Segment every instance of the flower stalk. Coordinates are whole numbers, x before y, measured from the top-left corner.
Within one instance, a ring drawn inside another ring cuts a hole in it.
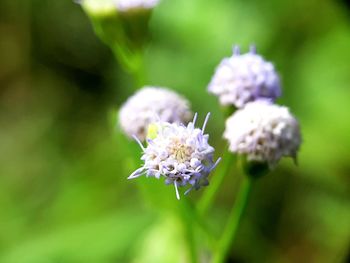
[[[136,87],[139,88],[146,84],[143,61],[144,50],[149,40],[150,36],[148,25],[153,10],[158,3],[158,0],[142,0],[138,1],[122,0],[117,1],[111,0],[81,0],[80,2],[83,8],[90,18],[93,28],[96,34],[106,45],[110,47],[115,57],[120,64],[122,68],[134,78]]]
[[[188,256],[189,262],[194,263],[198,263],[198,256],[196,243],[195,236],[195,224],[193,223],[198,223],[198,221],[193,221],[192,215],[193,217],[195,212],[193,209],[194,209],[189,200],[186,199],[188,198],[184,198],[180,204],[180,210],[183,227],[186,243],[188,254]]]
[[[230,214],[227,224],[225,228],[222,236],[219,241],[218,248],[215,254],[212,263],[223,263],[228,254],[229,250],[237,235],[238,229],[245,210],[247,206],[252,186],[253,179],[247,176],[245,176],[239,190],[237,198],[234,206]]]
[[[204,193],[198,205],[198,208],[199,214],[204,215],[210,208],[213,204],[214,202],[220,187],[222,184],[226,175],[230,175],[232,170],[235,165],[235,155],[228,153],[223,158],[223,163],[217,173],[215,173],[212,179],[210,184],[210,188],[206,191]]]

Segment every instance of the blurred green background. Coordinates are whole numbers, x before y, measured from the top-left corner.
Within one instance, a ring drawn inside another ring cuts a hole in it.
[[[181,247],[184,241],[176,218],[169,211],[176,210],[177,202],[172,188],[154,180],[127,181],[126,177],[132,172],[140,154],[137,144],[128,140],[116,128],[115,113],[118,107],[134,90],[132,78],[120,69],[109,49],[101,43],[93,33],[89,20],[79,5],[67,0],[0,0],[0,263],[40,263],[185,262]],[[259,53],[275,63],[283,81],[283,97],[277,102],[287,105],[300,120],[304,141],[299,157],[299,166],[295,168],[291,160],[283,160],[277,169],[257,183],[233,249],[227,262],[349,262],[350,226],[350,5],[344,1],[317,0],[269,1],[248,0],[164,0],[154,11],[150,26],[153,37],[146,51],[146,68],[149,84],[171,87],[191,99],[193,110],[199,113],[202,120],[207,112],[211,111],[212,117],[207,127],[211,144],[217,147],[217,155],[221,154],[224,120],[216,98],[206,93],[206,87],[221,58],[231,55],[232,44],[239,44],[245,52],[251,43],[256,44]],[[234,174],[227,178],[207,219],[214,228],[221,229],[236,194]],[[189,196],[195,204],[206,188]]]

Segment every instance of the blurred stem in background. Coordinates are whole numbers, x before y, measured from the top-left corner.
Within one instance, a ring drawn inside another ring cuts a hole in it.
[[[217,170],[218,172],[214,174],[213,178],[211,179],[210,186],[203,194],[203,195],[198,205],[198,210],[201,215],[204,215],[210,208],[214,202],[217,194],[221,185],[222,185],[224,179],[227,174],[229,175],[235,165],[235,155],[226,152],[226,156],[223,157],[223,163],[220,167],[222,168]]]
[[[227,144],[225,143],[224,147],[222,147],[223,151],[220,156],[223,156],[223,163],[219,166],[214,174],[213,178],[211,180],[209,190],[205,191],[198,205],[198,210],[201,215],[204,215],[210,208],[214,202],[219,189],[222,184],[224,179],[227,174],[231,174],[231,172],[236,163],[236,159],[235,155],[231,154],[227,151]],[[237,109],[233,106],[228,107],[224,107],[220,110],[223,114],[225,119],[235,112]]]
[[[96,34],[104,43],[110,47],[115,57],[125,72],[129,73],[134,78],[136,90],[146,84],[146,77],[144,65],[144,49],[149,39],[148,24],[151,14],[152,9],[131,9],[128,11],[118,11],[113,1],[109,0],[105,0],[101,1],[97,0],[85,0],[81,2],[83,8],[90,18],[94,30]]]
[[[192,219],[190,220],[195,222],[203,233],[204,233],[211,247],[215,247],[216,245],[216,237],[214,232],[211,228],[206,222],[205,218],[204,217],[196,207],[190,201],[186,199],[183,205],[186,209],[185,208],[186,212],[190,217]]]
[[[249,197],[251,191],[252,185],[254,179],[247,176],[245,176],[241,186],[238,193],[235,204],[231,212],[226,226],[223,233],[222,237],[220,238],[218,248],[214,255],[212,263],[221,263],[225,262],[225,259],[237,234],[241,220],[248,203]]]
[[[196,228],[194,223],[198,220],[194,221],[193,220],[194,208],[193,206],[187,198],[183,198],[183,199],[179,205],[180,207],[180,213],[183,224],[185,239],[187,243],[189,262],[194,263],[200,262],[198,260],[198,255],[195,237],[195,232]]]
[[[143,51],[141,50],[135,52],[131,52],[121,45],[117,44],[113,45],[112,48],[113,53],[119,62],[123,69],[133,77],[135,82],[135,86],[138,88],[142,87],[146,83],[146,79],[144,63],[143,58]]]

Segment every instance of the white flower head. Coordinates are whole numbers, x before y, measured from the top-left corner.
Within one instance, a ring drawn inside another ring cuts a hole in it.
[[[178,187],[189,185],[191,187],[184,193],[186,194],[193,189],[198,189],[202,186],[208,185],[208,178],[209,174],[216,166],[220,160],[220,157],[215,163],[213,160],[214,148],[208,144],[209,135],[203,133],[210,114],[208,114],[203,125],[202,129],[195,128],[196,114],[193,121],[186,126],[180,124],[164,122],[160,122],[156,123],[157,127],[157,133],[155,137],[147,140],[147,146],[145,147],[135,138],[138,142],[143,150],[143,154],[141,158],[144,162],[144,165],[131,174],[127,179],[133,179],[145,174],[148,177],[154,177],[158,179],[164,176],[166,184],[171,184],[175,186],[177,199],[180,199]]]
[[[124,132],[130,137],[135,136],[141,140],[145,140],[149,124],[159,121],[162,121],[172,123],[186,123],[191,119],[192,115],[190,108],[190,103],[183,97],[171,90],[164,88],[146,86],[137,92],[127,100],[121,108],[119,114],[119,123]]]
[[[229,150],[235,153],[246,155],[248,161],[267,162],[271,169],[283,156],[291,156],[296,162],[296,158],[301,142],[301,136],[299,126],[297,121],[290,113],[287,107],[279,106],[263,99],[257,101],[248,103],[244,108],[237,111],[230,117],[226,120],[226,128],[223,136],[229,141]]]
[[[158,4],[160,0],[114,0],[117,7],[118,11],[123,12],[128,12],[132,10],[147,10],[152,9]]]
[[[280,82],[279,77],[274,68],[273,64],[264,60],[260,55],[256,54],[254,45],[250,48],[250,52],[245,54],[240,54],[239,47],[235,45],[232,57],[223,59],[217,68],[208,87],[208,91],[219,97],[219,100],[222,105],[233,105],[238,108],[242,108],[247,103],[262,98],[269,99],[273,101],[281,95]]]

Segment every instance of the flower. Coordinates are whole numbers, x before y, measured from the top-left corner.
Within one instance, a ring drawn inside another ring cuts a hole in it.
[[[238,108],[242,108],[247,103],[262,98],[269,99],[273,101],[282,94],[281,93],[279,77],[274,68],[273,64],[264,60],[261,56],[256,54],[255,47],[251,47],[250,52],[246,54],[240,54],[239,47],[235,45],[233,54],[234,55],[228,58],[224,58],[216,69],[215,73],[208,87],[208,91],[218,96],[221,104],[224,105],[233,105]]]
[[[141,140],[145,140],[147,131],[149,124],[159,121],[181,123],[187,123],[192,116],[192,112],[190,110],[189,102],[183,97],[171,90],[164,88],[146,86],[137,92],[126,101],[119,112],[119,123],[124,132],[130,137],[135,136]]]
[[[127,12],[131,10],[142,10],[151,9],[155,7],[159,2],[159,0],[114,0],[118,10],[121,12]]]
[[[148,10],[152,9],[158,4],[160,0],[75,0],[75,2],[87,7],[88,9],[89,10],[95,13],[115,12],[117,10],[121,12],[128,12],[132,10],[134,11],[139,10]]]
[[[229,141],[229,150],[235,153],[242,154],[247,156],[248,161],[267,162],[271,169],[283,156],[291,156],[296,162],[296,158],[301,142],[301,136],[299,126],[297,121],[290,113],[287,107],[279,106],[265,100],[260,100],[248,103],[244,108],[237,111],[230,117],[226,120],[226,128],[223,136]]]
[[[194,120],[186,126],[180,124],[164,122],[159,122],[155,124],[157,127],[157,134],[154,139],[147,139],[148,143],[146,147],[135,137],[143,151],[141,159],[145,162],[143,166],[132,173],[127,179],[133,179],[145,174],[147,177],[151,176],[156,178],[165,177],[165,184],[173,184],[175,188],[177,199],[180,199],[178,187],[190,185],[190,188],[184,193],[186,194],[193,189],[198,189],[202,186],[206,186],[209,184],[208,179],[209,174],[216,166],[220,160],[220,158],[214,163],[213,158],[214,148],[208,144],[209,135],[203,133],[209,117],[209,113],[204,122],[202,129],[195,128],[195,124],[197,115],[195,115]]]

